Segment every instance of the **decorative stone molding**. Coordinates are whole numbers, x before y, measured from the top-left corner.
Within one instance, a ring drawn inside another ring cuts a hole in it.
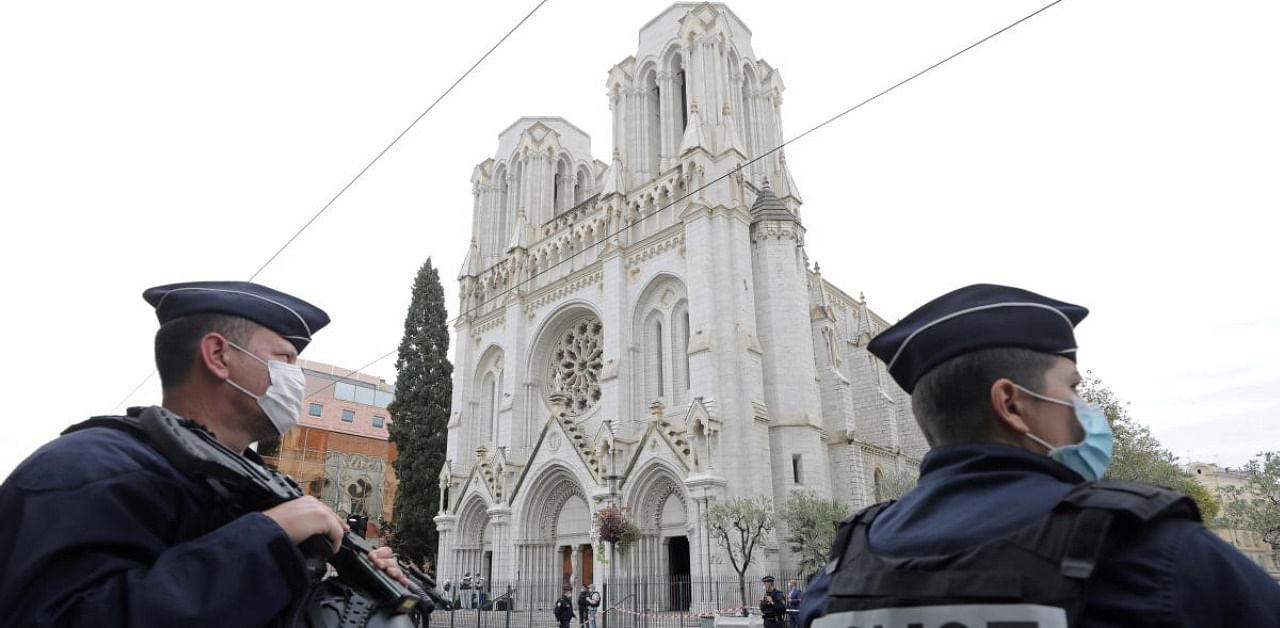
[[[767,221],[755,224],[751,232],[752,242],[759,242],[771,239],[784,240],[791,240],[800,245],[804,245],[804,229],[788,221]]]
[[[476,449],[477,464],[476,472],[484,483],[495,503],[503,503],[504,499],[503,492],[503,488],[501,484],[499,470],[488,456],[488,452],[486,447],[482,446]]]
[[[655,533],[661,530],[663,526],[662,517],[664,504],[674,494],[680,502],[681,508],[687,510],[687,506],[685,494],[675,482],[668,475],[664,474],[656,482],[648,487],[642,503],[639,521],[642,531],[649,533]]]
[[[581,427],[566,411],[568,399],[564,394],[551,394],[552,417],[559,425],[568,438],[570,442],[596,483],[600,483],[604,471],[603,462],[596,450],[589,441]]]
[[[599,270],[592,270],[574,280],[566,282],[558,286],[547,288],[532,296],[524,309],[526,314],[531,320],[535,317],[537,310],[549,304],[560,300],[599,282],[603,280],[603,272]]]
[[[476,322],[473,326],[471,334],[473,338],[479,339],[487,332],[496,328],[500,328],[505,327],[506,321],[505,310],[494,312],[491,316],[481,321]]]
[[[661,254],[674,249],[678,249],[683,250],[685,242],[685,233],[681,230],[660,241],[654,243],[646,247],[638,252],[628,256],[624,260],[624,266],[628,268],[638,267],[638,265]]]
[[[556,539],[557,533],[558,517],[566,502],[573,496],[578,496],[585,502],[590,503],[577,482],[559,482],[543,502],[540,511],[540,529],[549,533],[547,538]]]

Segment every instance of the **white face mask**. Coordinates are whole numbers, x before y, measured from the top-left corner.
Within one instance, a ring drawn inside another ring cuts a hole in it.
[[[276,360],[266,361],[233,342],[227,341],[230,345],[268,367],[270,385],[263,395],[256,395],[228,378],[226,382],[255,400],[275,427],[278,433],[282,435],[295,425],[301,412],[305,395],[306,380],[301,367]]]

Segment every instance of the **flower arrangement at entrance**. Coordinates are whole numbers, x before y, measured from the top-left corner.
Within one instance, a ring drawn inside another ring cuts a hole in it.
[[[611,544],[620,551],[624,551],[626,547],[638,541],[641,535],[639,529],[630,519],[626,508],[611,506],[594,513],[592,535],[597,543],[597,556],[601,557],[601,562],[607,562],[605,548],[605,544]]]

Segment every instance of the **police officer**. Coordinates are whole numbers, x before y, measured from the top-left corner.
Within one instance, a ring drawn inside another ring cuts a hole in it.
[[[574,619],[573,604],[571,597],[571,588],[565,587],[560,598],[558,598],[554,606],[553,614],[557,621],[560,628],[568,628],[572,619]]]
[[[583,586],[580,591],[577,599],[578,609],[578,619],[580,628],[584,627],[586,625],[588,618],[589,592],[587,587]]]
[[[1100,409],[1079,399],[1074,328],[1088,313],[1085,308],[1019,289],[992,285],[972,285],[935,298],[877,336],[868,346],[912,399],[912,409],[931,448],[923,459],[918,486],[897,502],[870,507],[840,526],[829,564],[810,585],[801,604],[800,624],[817,628],[875,625],[947,625],[1106,626],[1280,626],[1280,588],[1258,567],[1203,526],[1189,497],[1141,484],[1100,482],[1112,455],[1111,429]]]
[[[787,611],[786,597],[776,588],[774,576],[767,575],[761,579],[766,591],[759,602],[765,628],[783,628]]]
[[[320,534],[339,546],[345,524],[327,505],[309,496],[263,511],[233,517],[225,501],[211,487],[180,472],[135,434],[110,427],[73,428],[25,459],[0,487],[0,509],[8,520],[0,529],[0,615],[12,626],[261,626],[269,622],[309,589],[310,579],[298,543]],[[155,337],[155,355],[165,409],[206,426],[228,448],[244,452],[249,465],[262,462],[247,446],[262,439],[281,436],[298,420],[306,383],[295,363],[299,354],[329,319],[322,310],[296,297],[248,282],[195,282],[150,288],[142,295],[155,311],[161,326]],[[379,567],[405,584],[389,547],[370,554]]]

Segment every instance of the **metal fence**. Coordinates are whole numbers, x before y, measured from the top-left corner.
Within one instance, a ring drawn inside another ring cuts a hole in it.
[[[689,628],[703,625],[703,618],[717,614],[740,614],[744,608],[737,576],[694,579],[686,577],[661,577],[614,580],[598,584],[601,600],[594,628]],[[484,590],[464,589],[451,592],[457,602],[453,611],[434,611],[429,619],[431,628],[555,628],[559,625],[551,611],[563,591],[562,581],[532,582],[523,580],[511,583],[488,584]],[[759,578],[748,577],[746,584],[746,612],[758,613],[759,600],[765,593]],[[787,597],[792,580],[799,583],[801,590],[807,585],[808,577],[791,574],[775,574],[777,588]],[[570,628],[585,628],[578,604],[579,588],[570,592],[575,617]]]

